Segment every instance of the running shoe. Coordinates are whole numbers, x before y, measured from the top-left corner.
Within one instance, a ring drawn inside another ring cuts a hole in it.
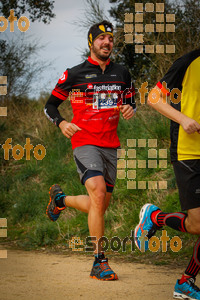
[[[155,223],[152,222],[151,218],[151,214],[153,211],[160,210],[157,206],[150,204],[145,204],[140,211],[140,215],[139,216],[140,220],[138,225],[136,227],[134,233],[135,243],[137,247],[141,252],[145,252],[148,248],[148,239],[150,239],[155,233],[157,229],[161,228],[162,227],[158,227]]]
[[[104,259],[96,259],[94,262],[93,267],[91,271],[90,277],[95,279],[102,280],[116,280],[118,279],[117,274],[113,272],[113,271],[108,264],[108,259],[106,258],[102,258]]]
[[[65,197],[66,196],[63,192],[60,186],[56,184],[52,186],[51,185],[49,192],[50,196],[50,200],[46,210],[46,213],[50,220],[52,221],[56,221],[58,218],[61,212],[61,211],[65,209],[65,207],[63,207],[61,208],[56,205],[56,201],[60,199],[61,197]]]
[[[179,284],[179,280],[177,280],[174,291],[173,296],[176,299],[200,299],[200,290],[195,284],[195,279],[191,277],[188,280],[181,284]]]

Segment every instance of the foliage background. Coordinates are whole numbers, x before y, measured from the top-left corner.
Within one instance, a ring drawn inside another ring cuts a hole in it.
[[[53,223],[48,220],[45,214],[46,207],[48,203],[48,191],[50,186],[55,183],[59,183],[67,194],[85,194],[85,189],[80,183],[72,155],[71,144],[61,133],[59,129],[50,123],[44,115],[43,108],[50,94],[44,93],[37,99],[29,99],[27,95],[27,89],[19,90],[19,78],[16,74],[21,74],[21,80],[29,87],[33,78],[29,82],[24,74],[28,64],[23,64],[26,58],[30,63],[30,74],[41,72],[41,64],[32,64],[30,57],[37,52],[37,44],[24,44],[25,57],[21,59],[18,51],[21,46],[20,41],[12,47],[5,41],[1,39],[1,62],[0,75],[4,75],[13,63],[16,67],[16,71],[11,70],[7,72],[13,79],[8,82],[8,93],[6,97],[1,96],[8,108],[8,117],[0,117],[0,143],[3,144],[8,137],[12,137],[12,146],[19,144],[24,146],[26,138],[30,138],[33,145],[41,144],[46,147],[47,154],[42,161],[36,161],[32,152],[30,162],[23,158],[18,161],[13,158],[10,150],[10,158],[7,162],[3,156],[3,149],[0,149],[1,176],[0,181],[0,218],[8,218],[8,238],[1,238],[1,243],[10,244],[27,249],[49,248],[65,250],[69,248],[69,240],[74,236],[79,236],[83,240],[89,235],[86,215],[73,209],[66,209],[57,222]],[[174,60],[185,53],[199,47],[199,29],[200,1],[194,0],[174,1],[166,2],[166,13],[176,13],[176,32],[172,34],[166,34],[164,38],[156,34],[145,37],[151,43],[159,43],[174,42],[176,47],[176,53],[172,55],[167,54],[151,55],[135,54],[133,45],[124,45],[124,12],[133,12],[135,1],[110,0],[112,7],[108,13],[108,18],[116,24],[116,39],[113,60],[126,65],[130,71],[136,87],[140,87],[142,82],[148,81],[150,90],[167,70]],[[105,216],[106,227],[105,236],[109,237],[118,236],[122,239],[130,235],[138,221],[138,216],[141,206],[148,202],[158,205],[165,211],[179,211],[180,207],[175,179],[168,153],[168,169],[152,169],[136,170],[140,179],[151,180],[164,179],[168,181],[168,190],[128,190],[126,180],[117,180],[110,206]],[[118,130],[122,148],[127,148],[127,139],[151,138],[158,139],[158,148],[169,148],[169,121],[145,105],[141,105],[139,101],[139,95],[137,92],[136,97],[138,109],[136,118],[126,122],[121,117]],[[132,260],[137,259],[141,261],[150,259],[157,264],[163,264],[177,260],[181,261],[190,256],[195,238],[167,228],[167,232],[170,237],[177,235],[181,237],[184,246],[178,255],[169,250],[166,254],[162,252],[142,254],[137,251],[131,252],[131,243],[128,243],[126,253],[118,252],[125,257]],[[30,10],[33,20],[40,19],[44,22],[50,22],[54,16],[53,9],[53,1],[45,1],[50,3],[45,10],[41,7],[36,7],[35,13],[29,5],[33,1],[13,1],[13,8],[20,11],[20,7],[26,11]],[[85,4],[90,6],[95,20],[105,18],[104,12],[100,7],[101,2],[89,0]],[[72,113],[69,101],[60,107],[63,116],[69,121],[72,117]],[[11,9],[7,1],[1,1],[0,12],[6,16],[6,11]],[[147,148],[139,153],[140,159],[147,159]],[[83,48],[83,55],[87,52]],[[146,22],[151,21],[146,17]],[[88,22],[93,23],[93,18]],[[83,26],[89,26],[87,22]],[[111,250],[107,253],[113,254]]]

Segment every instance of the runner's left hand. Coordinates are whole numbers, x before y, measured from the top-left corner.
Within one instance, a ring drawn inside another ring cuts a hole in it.
[[[133,109],[133,107],[128,104],[124,105],[120,105],[119,107],[121,112],[122,112],[123,118],[127,120],[133,117],[135,113]]]

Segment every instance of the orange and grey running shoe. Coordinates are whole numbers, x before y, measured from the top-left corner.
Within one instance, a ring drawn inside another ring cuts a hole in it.
[[[65,209],[64,203],[63,202],[63,207],[58,207],[56,203],[58,201],[62,198],[66,196],[63,192],[61,188],[58,184],[54,184],[56,185],[51,186],[49,192],[50,196],[50,200],[46,210],[46,213],[50,220],[52,221],[56,221],[58,218],[61,212],[61,211]]]
[[[117,280],[118,278],[116,273],[112,270],[108,264],[108,259],[106,258],[102,258],[104,259],[95,259],[92,270],[91,271],[90,277],[95,279],[102,280]]]

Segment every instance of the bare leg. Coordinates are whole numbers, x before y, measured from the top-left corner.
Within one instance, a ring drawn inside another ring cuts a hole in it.
[[[188,233],[200,235],[200,207],[196,208],[187,210],[188,215],[185,221],[185,223],[186,229]]]
[[[104,178],[101,175],[99,176],[92,177],[86,180],[85,185],[89,195],[67,196],[65,198],[65,206],[75,208],[83,212],[88,213],[88,223],[90,235],[96,237],[96,245],[94,253],[98,253],[102,251],[102,247],[98,244],[98,240],[104,235],[104,213],[108,207],[109,203],[112,193],[106,192],[106,186]]]
[[[90,205],[90,199],[88,195],[79,195],[77,196],[66,196],[65,199],[65,205],[68,207],[76,208],[77,209],[83,212],[84,212],[88,213]]]
[[[90,197],[87,195],[79,195],[77,196],[66,196],[65,199],[65,204],[67,207],[71,207],[79,210],[83,212],[88,213],[89,212],[90,204]],[[109,203],[112,193],[107,192],[106,194],[105,203],[105,211],[108,207]]]
[[[106,193],[106,185],[103,176],[97,176],[88,179],[85,184],[87,190],[90,197],[90,205],[88,215],[88,224],[91,237],[92,236],[96,237],[96,248],[93,253],[98,253],[102,251],[101,245],[98,245],[98,241],[104,234],[104,214],[111,196],[110,192],[107,196]],[[107,202],[106,200],[107,197]]]

